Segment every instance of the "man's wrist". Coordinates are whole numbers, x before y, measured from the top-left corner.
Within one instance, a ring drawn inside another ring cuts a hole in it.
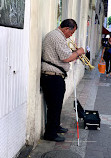
[[[75,52],[77,55],[78,58],[79,56],[79,54],[76,50]]]

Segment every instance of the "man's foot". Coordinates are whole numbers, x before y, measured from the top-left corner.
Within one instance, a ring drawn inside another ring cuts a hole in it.
[[[106,77],[108,77],[108,74],[106,74]]]
[[[62,128],[61,125],[57,131],[57,133],[67,133],[68,131],[68,129],[66,128]]]
[[[57,135],[54,137],[49,136],[51,135],[44,135],[44,140],[54,141],[57,142],[61,142],[65,141],[65,138]]]

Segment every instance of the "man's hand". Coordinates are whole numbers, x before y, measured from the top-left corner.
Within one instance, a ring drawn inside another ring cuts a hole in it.
[[[71,56],[67,59],[63,60],[65,62],[69,62],[73,61],[83,54],[85,54],[84,50],[81,46],[81,48],[79,48],[75,51],[73,51]]]
[[[77,48],[79,49],[76,51],[80,57],[82,54],[85,54],[84,50],[81,46],[81,48]]]

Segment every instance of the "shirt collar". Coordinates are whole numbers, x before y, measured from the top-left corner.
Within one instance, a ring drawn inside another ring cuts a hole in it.
[[[64,37],[66,41],[66,38],[63,32],[58,28],[55,30],[59,31]]]

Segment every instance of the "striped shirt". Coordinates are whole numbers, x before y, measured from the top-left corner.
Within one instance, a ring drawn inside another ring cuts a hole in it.
[[[42,56],[43,60],[47,61],[51,61],[50,62],[62,67],[65,71],[68,71],[70,67],[70,64],[66,62],[63,62],[63,60],[69,58],[71,56],[72,52],[70,48],[68,47],[66,38],[63,33],[59,28],[56,29],[48,33],[45,37],[43,41],[42,52]],[[63,72],[54,66],[50,65],[45,62],[42,62],[42,72],[45,71],[49,71],[59,73],[63,73]]]

